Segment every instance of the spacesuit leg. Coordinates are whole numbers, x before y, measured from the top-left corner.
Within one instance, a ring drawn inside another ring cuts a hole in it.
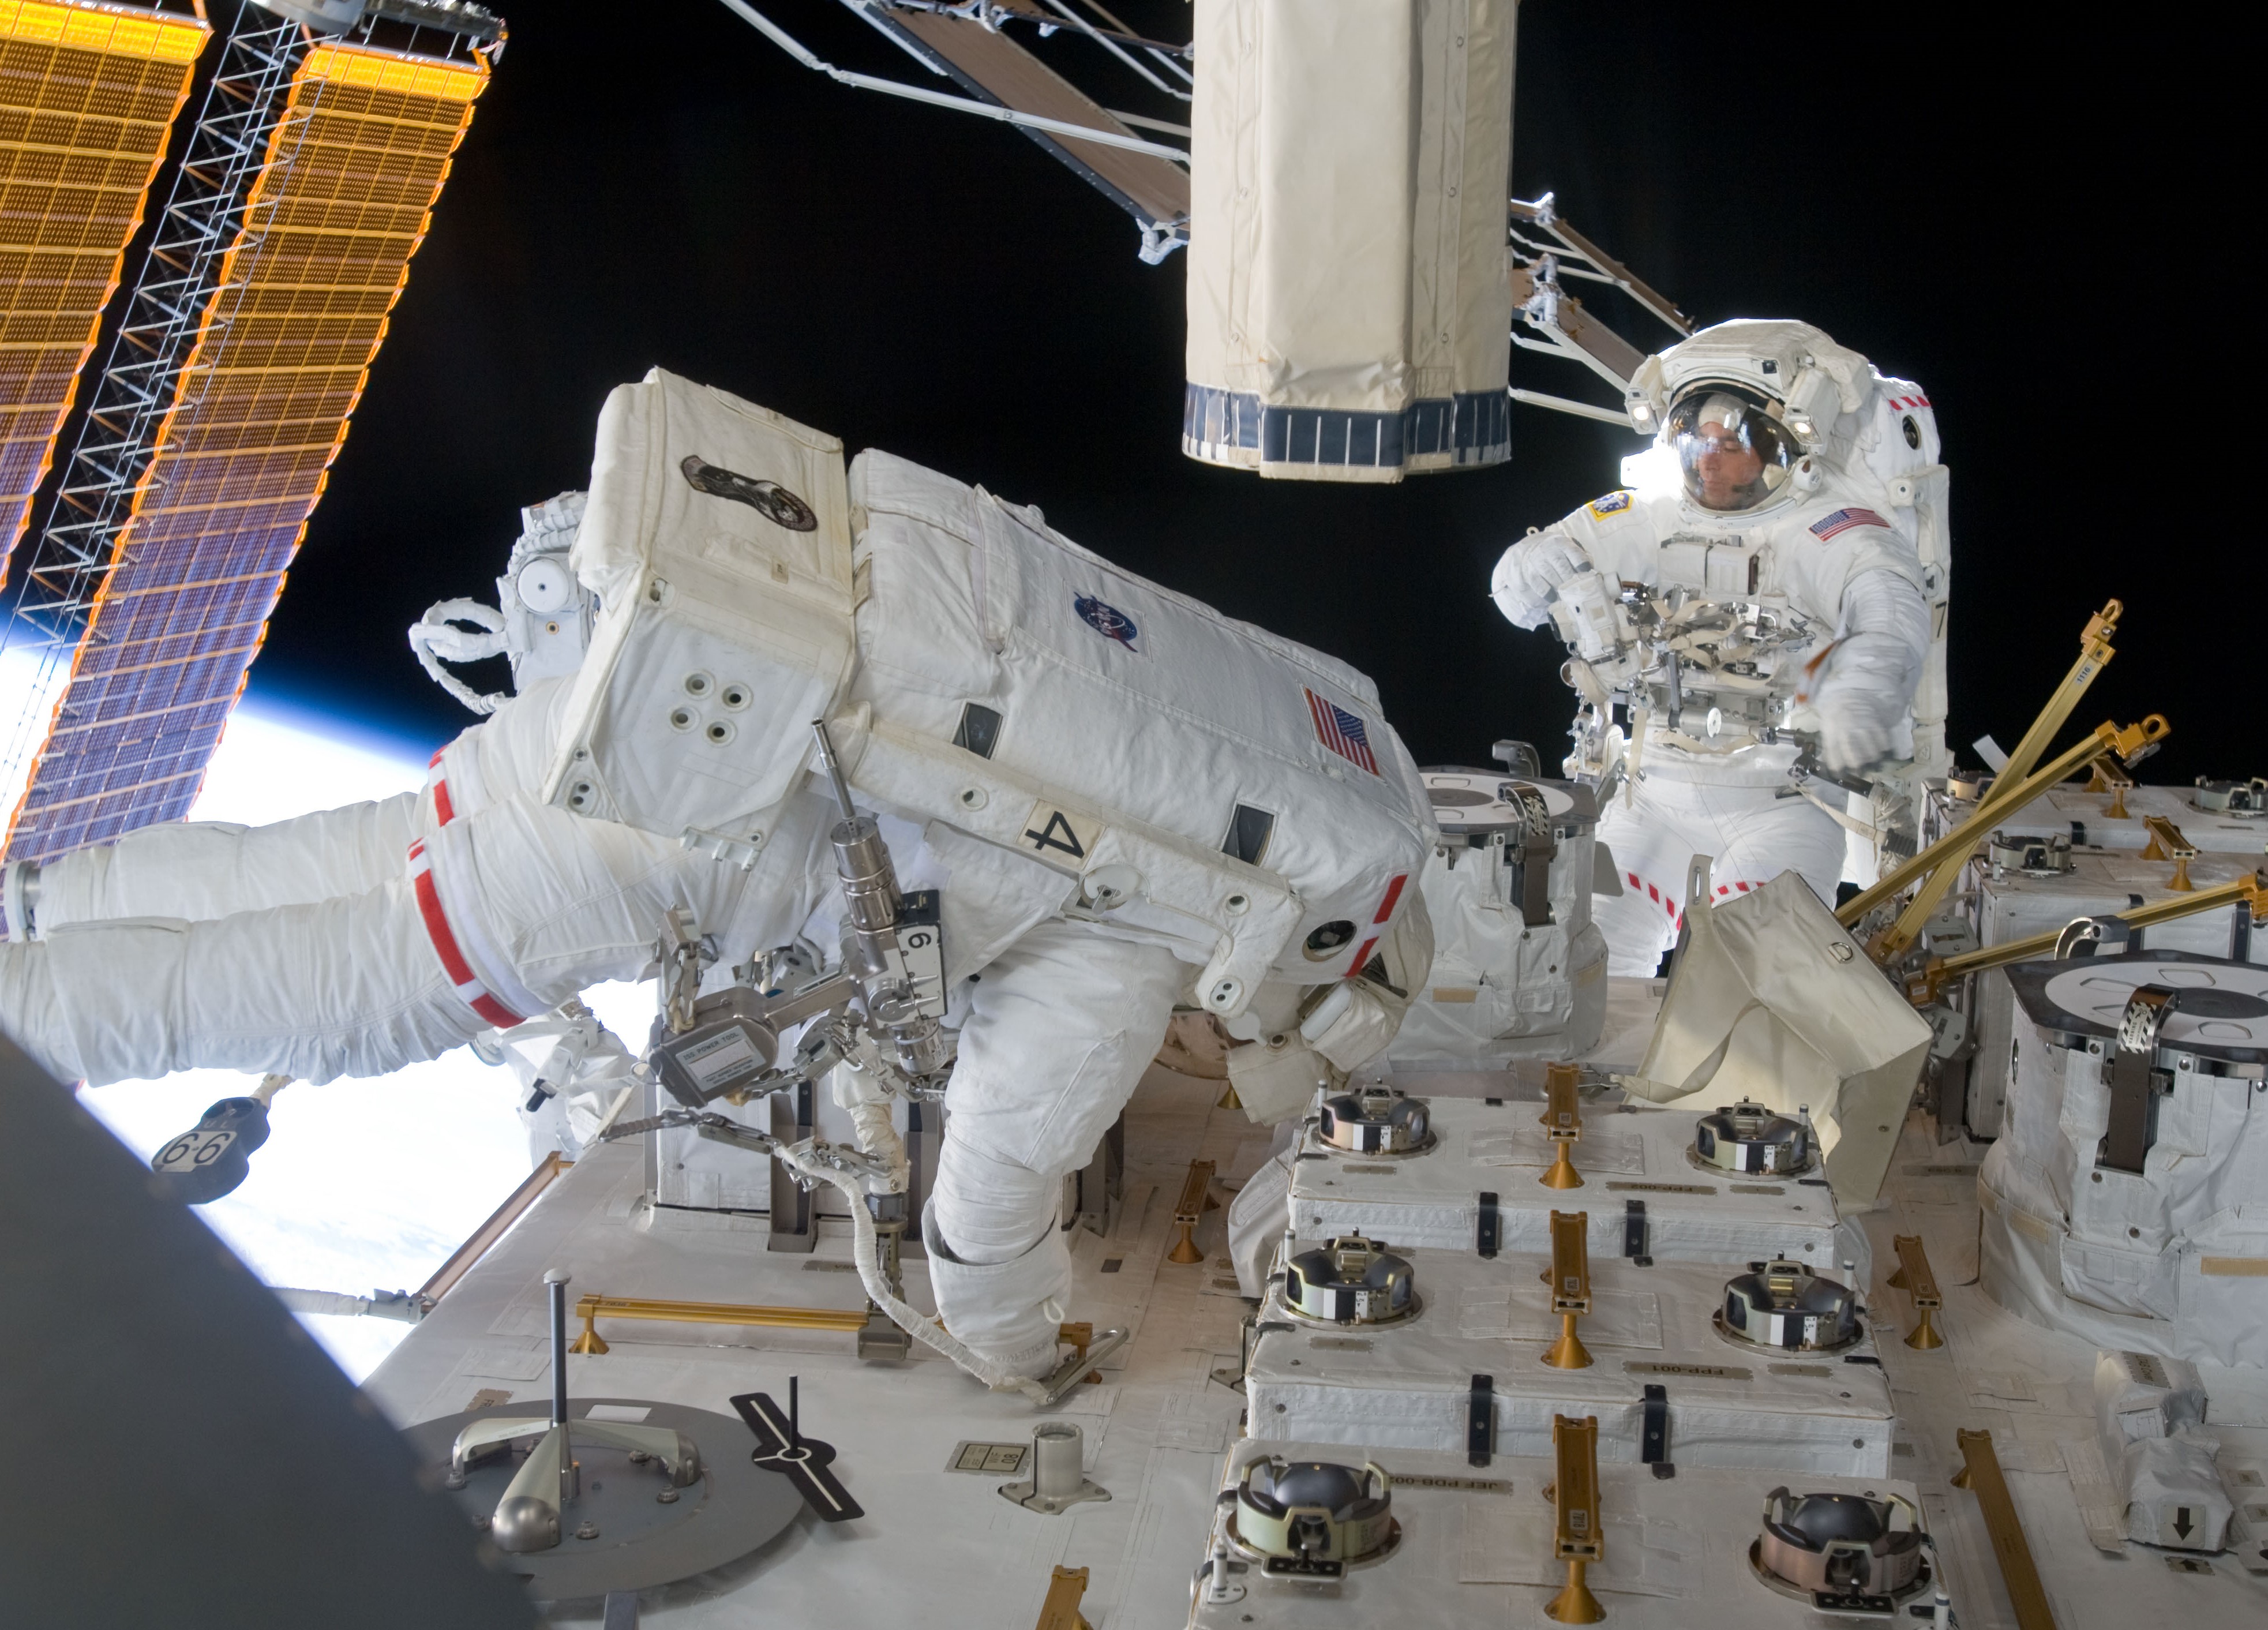
[[[1617,896],[1594,896],[1592,918],[1609,945],[1609,972],[1616,977],[1652,977],[1675,940],[1686,867],[1694,851],[1679,808],[1660,796],[1659,777],[1640,784],[1633,799],[1616,790],[1601,815],[1596,837],[1611,850],[1623,892]]]
[[[1721,902],[1747,893],[1784,871],[1795,870],[1822,899],[1832,904],[1845,849],[1843,830],[1827,813],[1805,799],[1778,797],[1776,788],[1687,782],[1656,774],[1641,785],[1633,808],[1617,793],[1601,818],[1598,835],[1612,850],[1624,892],[1618,898],[1594,900],[1594,918],[1609,944],[1609,973],[1624,977],[1651,977],[1682,927],[1687,872],[1696,853],[1712,856],[1712,899]]]
[[[1844,830],[1829,813],[1803,798],[1777,798],[1756,803],[1756,794],[1748,789],[1696,787],[1703,815],[1716,830],[1716,847],[1700,851],[1712,854],[1712,898],[1720,902],[1747,892],[1783,872],[1795,871],[1822,902],[1833,905],[1847,850]]]
[[[56,1077],[99,1085],[194,1068],[227,1068],[254,1074],[275,1072],[320,1083],[342,1074],[375,1075],[442,1054],[485,1028],[449,978],[430,938],[410,882],[401,876],[364,894],[202,921],[145,918],[69,925],[37,942],[0,945],[0,1025]]]
[[[933,1194],[923,1223],[939,1317],[957,1339],[1023,1374],[1039,1374],[1051,1364],[1071,1271],[1069,1251],[1055,1223],[1063,1177],[1088,1160],[1156,1053],[1187,971],[1164,948],[1116,940],[1083,925],[1056,920],[1038,926],[984,969],[975,987],[946,1101],[949,1112]]]
[[[431,822],[424,793],[404,793],[386,800],[355,804],[253,828],[224,822],[165,822],[144,828],[107,845],[88,847],[40,867],[34,922],[42,934],[70,923],[111,918],[158,917],[204,921],[266,908],[359,894],[401,874],[407,846]]]

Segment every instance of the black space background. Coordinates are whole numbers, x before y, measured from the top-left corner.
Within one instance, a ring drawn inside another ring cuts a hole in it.
[[[1371,674],[1419,762],[1483,762],[1494,738],[1526,735],[1554,763],[1571,708],[1550,642],[1508,628],[1485,598],[1489,566],[1508,541],[1614,485],[1626,433],[1515,405],[1512,463],[1373,488],[1272,482],[1202,467],[1180,455],[1182,262],[1141,265],[1132,223],[1019,133],[841,86],[800,68],[712,0],[518,1],[509,48],[475,119],[254,672],[254,683],[438,741],[470,721],[416,669],[401,631],[433,599],[490,593],[524,504],[585,481],[594,417],[607,390],[658,364],[1043,508],[1064,533],[1134,571],[1350,660]],[[2149,779],[2268,772],[2247,646],[2256,651],[2260,557],[2238,482],[2257,441],[2257,396],[2227,369],[2242,306],[2181,283],[2181,224],[2210,224],[2165,195],[2219,171],[2209,122],[2241,70],[2140,16],[2094,41],[2078,15],[1921,3],[1814,8],[1528,0],[1521,20],[1514,185],[1522,197],[1553,189],[1565,215],[1705,323],[1737,315],[1804,317],[1930,392],[1952,468],[1954,740],[2016,737],[2070,660],[2088,612],[2114,594],[2129,607],[2120,653],[2074,723],[2163,711],[2176,732]],[[770,13],[837,63],[921,80],[919,69],[825,0],[768,0]],[[1038,48],[1118,106],[1178,117],[1062,34]],[[1189,34],[1181,0],[1129,0],[1120,13],[1172,39]],[[1517,353],[1517,382],[1585,395],[1572,367]],[[1644,345],[1665,333],[1605,312]]]

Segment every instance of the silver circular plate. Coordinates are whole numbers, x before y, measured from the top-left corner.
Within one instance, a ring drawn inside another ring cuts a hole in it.
[[[1518,805],[1502,800],[1498,793],[1518,778],[1442,771],[1423,772],[1437,823],[1445,830],[1470,831],[1525,825],[1525,816]],[[1556,821],[1575,809],[1573,800],[1560,787],[1519,780],[1542,796],[1549,816]]]
[[[2078,959],[2047,978],[2043,993],[2054,1007],[2115,1033],[2135,988],[2153,985],[2181,991],[2183,997],[2160,1032],[2159,1045],[2179,1048],[2268,1048],[2268,967],[2225,963],[2162,960],[2146,955]]]
[[[739,1419],[680,1405],[640,1399],[576,1398],[571,1401],[570,1429],[589,1406],[606,1404],[647,1410],[640,1424],[674,1428],[696,1442],[702,1455],[703,1477],[666,1502],[658,1498],[671,1484],[658,1461],[633,1465],[624,1449],[573,1441],[573,1455],[582,1466],[581,1496],[563,1508],[561,1545],[545,1552],[501,1554],[500,1569],[528,1579],[533,1596],[543,1601],[580,1600],[668,1583],[723,1566],[772,1539],[793,1523],[804,1502],[787,1478],[751,1464],[755,1439]],[[457,1433],[476,1419],[549,1415],[548,1399],[518,1401],[417,1423],[402,1435],[437,1485],[446,1472]],[[526,1457],[516,1451],[468,1470],[466,1486],[452,1492],[469,1522],[482,1529]],[[596,1526],[596,1537],[586,1540],[574,1537],[585,1523]]]

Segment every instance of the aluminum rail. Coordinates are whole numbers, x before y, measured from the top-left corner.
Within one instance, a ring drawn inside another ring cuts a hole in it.
[[[744,0],[722,0],[722,4],[805,66],[854,88],[871,90],[937,107],[980,115],[1000,122],[1042,130],[1053,135],[1139,152],[1186,165],[1190,159],[1188,151],[1086,125],[1028,114],[964,97],[927,90],[836,67],[817,55]]]
[[[2150,904],[2099,916],[2123,922],[2131,929],[2143,929],[2235,904],[2249,904],[2256,923],[2268,921],[2268,868],[2249,876]],[[2056,930],[1927,963],[1908,982],[1908,998],[1918,1006],[1934,999],[1946,984],[1968,974],[2021,962],[2043,959],[2054,955],[2065,929]]]
[[[2014,781],[2003,774],[1967,819],[1884,875],[1879,881],[1836,910],[1837,919],[1846,928],[1852,928],[1924,874],[1955,872],[1992,825],[2107,754],[2132,757],[2164,739],[2171,728],[2161,715],[2153,714],[2122,729],[2109,721],[2043,767]]]

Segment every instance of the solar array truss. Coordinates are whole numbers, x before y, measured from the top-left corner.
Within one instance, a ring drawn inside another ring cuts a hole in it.
[[[149,195],[210,30],[198,16],[92,9],[46,0],[0,0],[0,585],[6,582],[9,558],[27,525],[33,498],[46,476],[82,370],[95,347],[102,313],[119,285],[127,244],[142,225]]]
[[[36,643],[48,680],[11,744],[11,763],[31,767],[7,837],[6,860],[42,860],[186,813],[237,697],[367,378],[502,38],[494,19],[471,7],[384,0],[347,33],[323,39],[247,5],[227,42],[24,590],[10,644]]]

